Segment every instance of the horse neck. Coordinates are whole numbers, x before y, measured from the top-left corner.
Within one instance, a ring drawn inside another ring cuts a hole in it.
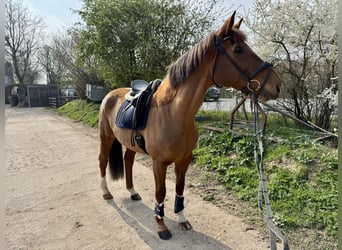
[[[173,101],[173,103],[178,111],[177,112],[178,115],[188,118],[192,120],[198,111],[204,99],[207,90],[212,84],[211,76],[208,69],[203,66],[198,68],[186,81],[182,83],[182,84],[177,91],[177,93]]]

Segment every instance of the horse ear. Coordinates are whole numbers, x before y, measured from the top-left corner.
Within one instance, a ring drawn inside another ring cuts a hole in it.
[[[239,29],[241,24],[243,20],[243,18],[241,18],[239,22],[233,25],[235,26],[232,26],[236,29]]]
[[[234,13],[227,19],[223,25],[219,30],[218,33],[219,36],[223,37],[227,35],[232,28],[234,24],[235,15],[236,11],[234,11]]]

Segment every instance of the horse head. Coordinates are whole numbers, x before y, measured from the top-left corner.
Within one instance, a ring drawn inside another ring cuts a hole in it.
[[[280,90],[282,82],[278,74],[273,69],[272,64],[265,62],[258,57],[246,43],[246,36],[240,29],[242,19],[234,25],[235,11],[216,32],[213,37],[216,53],[212,68],[212,80],[214,84],[234,88],[248,94],[256,92],[260,101],[266,101],[270,99],[275,99],[279,97]]]

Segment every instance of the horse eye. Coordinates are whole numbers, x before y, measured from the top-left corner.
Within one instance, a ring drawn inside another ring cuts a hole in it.
[[[234,53],[242,53],[242,48],[240,46],[236,46],[234,49]]]

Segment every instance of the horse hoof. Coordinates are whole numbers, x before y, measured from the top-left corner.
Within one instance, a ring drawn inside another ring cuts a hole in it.
[[[172,235],[168,229],[163,231],[158,232],[158,236],[159,234],[160,239],[165,240],[169,240],[172,236]]]
[[[133,195],[131,195],[131,199],[137,201],[142,199],[140,195],[137,193]]]
[[[187,221],[183,222],[180,222],[179,224],[179,228],[185,231],[188,231],[192,229],[192,228],[191,224]]]
[[[103,195],[104,200],[109,200],[113,199],[113,195],[112,197],[111,193],[107,193]]]

